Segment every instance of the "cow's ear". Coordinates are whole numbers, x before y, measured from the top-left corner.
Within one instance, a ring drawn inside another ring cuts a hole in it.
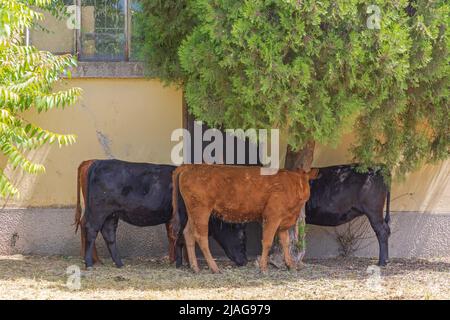
[[[309,180],[313,180],[317,178],[319,171],[319,169],[317,168],[313,168],[308,172],[308,176]]]

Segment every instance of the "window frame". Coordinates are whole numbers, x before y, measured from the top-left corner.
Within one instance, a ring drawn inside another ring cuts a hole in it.
[[[132,0],[124,0],[124,6],[126,10],[124,17],[124,28],[125,42],[123,50],[124,50],[124,54],[123,59],[97,59],[99,60],[83,59],[81,54],[82,50],[81,41],[81,27],[82,29],[81,21],[82,21],[81,17],[82,13],[81,6],[81,0],[75,0],[76,10],[80,28],[73,30],[75,31],[74,38],[75,43],[74,47],[78,61],[93,62],[130,62],[131,33],[131,4]]]

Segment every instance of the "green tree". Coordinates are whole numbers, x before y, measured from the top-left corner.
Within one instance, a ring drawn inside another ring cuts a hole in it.
[[[192,6],[195,1],[187,0],[166,0],[162,1],[154,0],[140,0],[141,7],[141,11],[135,14],[135,20],[134,27],[137,29],[134,33],[141,36],[135,38],[139,43],[136,49],[138,58],[145,62],[147,76],[161,79],[167,84],[171,84],[182,85],[186,75],[183,71],[179,62],[178,51],[182,41],[191,33],[193,29],[198,23]]]
[[[355,162],[361,163],[360,170],[380,166],[386,175],[396,173],[400,177],[424,164],[448,158],[450,137],[448,89],[449,83],[448,30],[450,8],[446,0],[429,0],[367,1],[361,0],[333,1],[295,0],[195,0],[173,1],[143,0],[144,10],[142,15],[144,47],[142,54],[151,75],[181,86],[190,111],[196,118],[205,121],[209,126],[231,128],[279,128],[281,133],[280,154],[286,151],[285,166],[290,169],[302,167],[308,169],[312,163],[316,142],[336,146],[344,132],[353,131],[356,141],[351,150]]]
[[[310,166],[315,142],[332,145],[338,143],[342,133],[353,129],[357,140],[352,150],[355,159],[365,167],[383,164],[388,170],[403,174],[425,163],[448,158],[449,134],[448,86],[449,73],[448,41],[449,6],[446,1],[419,0],[415,1],[371,1],[380,10],[380,29],[368,27],[368,21],[376,12],[368,12],[368,1],[356,0],[347,1],[229,0],[195,0],[173,1],[143,0],[142,31],[144,44],[142,55],[151,76],[159,77],[168,82],[182,85],[191,113],[211,126],[237,127],[278,128],[284,132],[290,151],[289,167]],[[297,160],[306,155],[306,162]]]
[[[81,93],[81,89],[75,88],[58,91],[52,91],[52,85],[60,79],[62,74],[77,64],[71,55],[57,56],[45,51],[40,51],[33,47],[24,44],[25,38],[24,33],[27,28],[31,28],[44,17],[36,9],[48,9],[55,10],[60,7],[60,2],[53,0],[0,0],[0,143],[0,151],[10,164],[15,168],[19,167],[26,172],[32,174],[40,173],[45,171],[44,166],[33,162],[27,159],[27,151],[41,147],[46,144],[70,145],[75,142],[75,136],[54,133],[28,121],[22,116],[25,111],[32,109],[42,112],[57,108],[63,108],[74,103]],[[0,197],[17,194],[18,190],[0,170]]]

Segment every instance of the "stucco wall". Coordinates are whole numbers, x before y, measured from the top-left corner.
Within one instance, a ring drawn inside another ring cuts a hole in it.
[[[436,164],[423,166],[418,170],[409,174],[401,180],[394,176],[391,192],[391,210],[402,212],[420,212],[428,214],[450,214],[450,161],[448,160]],[[331,147],[319,146],[316,150],[313,165],[320,167],[337,164],[352,163],[351,154],[348,152],[349,148],[354,141],[352,133],[343,136],[342,141],[337,147]]]
[[[74,255],[79,253],[79,238],[73,234],[72,220],[76,196],[76,168],[81,161],[94,158],[117,158],[125,160],[159,163],[170,163],[170,152],[173,145],[170,141],[170,135],[173,130],[182,126],[182,100],[180,91],[170,87],[164,87],[160,82],[140,79],[141,68],[135,64],[131,70],[128,63],[113,63],[113,68],[108,64],[103,64],[100,69],[107,69],[106,77],[116,77],[128,70],[126,79],[88,78],[68,80],[60,86],[80,86],[84,91],[81,101],[74,106],[63,111],[57,110],[42,114],[28,113],[26,118],[56,132],[77,134],[78,138],[76,145],[60,149],[55,146],[44,148],[30,154],[30,158],[44,164],[48,170],[45,174],[36,176],[23,175],[6,167],[5,171],[20,188],[21,198],[7,199],[0,210],[0,254],[21,253],[58,254]],[[392,189],[392,235],[390,243],[391,255],[395,257],[417,257],[450,256],[450,187],[449,178],[450,160],[434,165],[428,165],[409,175],[402,181],[395,180]],[[119,248],[123,256],[147,255],[156,256],[165,255],[167,244],[164,227],[137,228],[121,223],[119,229]],[[31,42],[42,49],[61,52],[73,51],[73,30],[67,29],[64,21],[57,21],[47,15],[46,26],[53,32],[49,34],[31,32]],[[308,230],[308,257],[327,257],[339,254],[339,247],[336,241],[336,232],[342,232],[347,226],[336,229],[310,226]],[[314,166],[324,166],[352,162],[347,150],[352,142],[352,134],[344,136],[340,145],[334,148],[318,146],[315,155]],[[368,238],[361,243],[357,255],[376,256],[378,251],[373,231],[369,229],[366,234]],[[257,225],[249,226],[249,252],[252,256],[258,252],[260,234]],[[82,77],[95,77],[99,70],[99,65],[83,64],[76,75]],[[102,241],[98,241],[102,254],[106,253]],[[0,167],[4,167],[4,159],[0,157]]]
[[[76,193],[76,168],[81,161],[94,158],[117,158],[125,160],[159,163],[170,163],[170,152],[173,145],[170,141],[170,135],[173,130],[182,126],[182,107],[181,92],[172,87],[164,87],[161,83],[142,79],[142,65],[123,62],[98,64],[82,63],[74,75],[82,78],[64,81],[60,87],[78,86],[84,89],[83,97],[78,104],[63,111],[57,110],[42,114],[28,113],[26,118],[56,132],[77,134],[78,138],[76,145],[60,149],[55,146],[44,148],[30,154],[30,158],[45,165],[48,171],[44,174],[36,176],[24,175],[7,167],[6,172],[20,189],[21,197],[0,202],[0,250],[0,254],[24,253],[77,255],[79,250],[79,239],[72,226]],[[402,181],[395,180],[392,189],[392,235],[390,241],[391,257],[419,257],[450,256],[450,187],[449,178],[450,160],[436,165],[428,165],[409,175]],[[118,244],[122,256],[163,256],[168,251],[164,226],[140,228],[121,223],[119,227]],[[74,52],[74,31],[67,28],[66,21],[59,21],[46,13],[45,24],[50,33],[31,31],[31,43],[41,49],[56,52]],[[329,257],[339,255],[339,246],[336,240],[336,233],[345,231],[346,225],[337,229],[309,226],[307,236],[307,257]],[[324,166],[352,162],[347,150],[352,142],[352,134],[347,134],[336,148],[318,146],[315,153],[314,166]],[[367,229],[355,255],[376,257],[379,252],[372,229]],[[259,252],[260,228],[254,224],[249,227],[248,253],[253,256]],[[98,241],[101,255],[107,254],[102,240]],[[85,19],[90,15],[84,14],[83,26],[93,24]],[[4,159],[0,156],[0,167],[4,167]],[[216,254],[222,252],[214,245]]]
[[[41,12],[43,15],[43,19],[39,24],[47,29],[44,31],[39,28],[33,29],[30,30],[30,43],[39,49],[56,53],[70,53],[75,51],[74,45],[75,35],[74,29],[70,29],[71,24],[65,19],[59,19],[47,12]]]
[[[56,254],[78,256],[80,249],[80,241],[79,234],[74,234],[74,228],[71,224],[73,220],[74,208],[30,208],[26,209],[9,209],[0,211],[0,254]],[[417,212],[393,212],[391,225],[392,233],[390,240],[390,258],[401,257],[427,258],[434,257],[450,257],[450,215],[438,214],[425,214]],[[118,246],[121,256],[126,257],[144,256],[149,257],[161,257],[167,255],[167,239],[164,225],[152,227],[138,228],[120,221],[118,231]],[[307,258],[321,258],[337,256],[340,252],[340,248],[336,240],[336,232],[343,232],[348,226],[342,226],[338,229],[313,226],[307,226]],[[363,235],[365,239],[358,243],[359,248],[354,254],[358,256],[378,258],[378,246],[374,233],[369,227]],[[247,228],[248,239],[247,244],[247,251],[250,258],[260,253],[261,230],[257,224],[249,224]],[[100,255],[107,258],[107,262],[111,263],[103,240],[99,234],[97,245]],[[218,256],[223,255],[223,251],[211,240],[213,255]]]
[[[38,176],[22,175],[20,171],[13,171],[6,167],[6,172],[20,187],[20,198],[9,199],[6,203],[8,207],[40,207],[73,206],[76,200],[76,170],[81,161],[94,158],[117,158],[125,160],[158,163],[170,163],[170,154],[172,146],[170,136],[173,130],[182,126],[182,114],[181,93],[173,88],[163,86],[160,82],[140,79],[80,79],[64,81],[66,86],[77,86],[83,88],[83,97],[76,105],[65,110],[56,110],[41,114],[29,113],[25,117],[47,129],[62,133],[72,133],[77,135],[77,143],[72,146],[60,148],[56,146],[47,147],[32,153],[30,157],[46,166],[46,173]]]
[[[29,120],[35,120],[43,126],[58,131],[76,133],[79,137],[77,145],[59,150],[56,146],[36,152],[33,157],[47,165],[47,174],[36,177],[22,177],[17,172],[13,174],[15,179],[21,181],[22,200],[9,200],[8,206],[18,207],[29,206],[72,206],[75,200],[75,190],[74,179],[76,166],[80,161],[90,158],[114,157],[134,161],[169,163],[171,146],[170,137],[172,130],[182,126],[182,117],[181,92],[173,88],[164,87],[157,81],[148,81],[141,79],[120,79],[121,75],[128,77],[142,77],[142,65],[130,63],[81,63],[79,68],[73,73],[77,77],[113,77],[109,79],[80,79],[67,81],[66,85],[83,87],[84,92],[82,101],[72,108],[62,111],[54,111],[39,116],[31,115]],[[428,214],[443,214],[450,213],[450,193],[449,180],[450,160],[439,164],[425,166],[402,181],[395,181],[392,188],[392,211],[421,212]],[[30,31],[31,43],[41,49],[56,52],[74,52],[74,30],[69,28],[65,19],[58,19],[45,12],[43,24],[50,32]],[[342,143],[334,148],[319,146],[315,153],[314,166],[324,166],[351,162],[351,157],[347,151],[353,141],[351,133],[342,138]],[[81,14],[82,19],[81,23],[85,31],[93,28],[92,7],[83,6]]]
[[[31,154],[32,158],[46,165],[47,173],[36,176],[22,175],[17,171],[5,170],[20,187],[21,195],[20,199],[8,199],[0,211],[0,254],[25,253],[77,255],[79,250],[79,239],[71,226],[76,198],[76,168],[81,161],[92,158],[108,158],[113,157],[127,160],[160,163],[170,163],[170,152],[174,143],[170,142],[170,135],[173,130],[182,126],[182,114],[181,93],[176,89],[162,86],[159,82],[140,79],[76,79],[67,81],[61,86],[78,86],[84,89],[83,97],[78,104],[63,111],[53,111],[39,115],[31,113],[25,116],[46,128],[60,132],[77,134],[78,138],[76,145],[60,149],[54,145]],[[420,170],[407,176],[404,181],[395,181],[392,188],[393,232],[390,243],[391,257],[419,257],[450,256],[450,212],[449,161],[434,165],[427,165]],[[121,254],[125,256],[161,256],[167,253],[167,243],[164,226],[139,228],[120,223],[118,241]],[[336,232],[342,232],[347,226],[336,229],[308,226],[308,257],[329,257],[339,255],[339,246],[336,240]],[[342,144],[335,148],[319,146],[316,151],[314,165],[323,166],[351,162],[347,150],[352,141],[351,134],[344,136]],[[377,244],[372,230],[368,229],[355,255],[374,257],[378,254]],[[259,252],[260,230],[256,224],[249,227],[249,254],[254,255]],[[98,243],[102,255],[107,254],[101,239]],[[215,246],[215,254],[222,254],[221,250]]]

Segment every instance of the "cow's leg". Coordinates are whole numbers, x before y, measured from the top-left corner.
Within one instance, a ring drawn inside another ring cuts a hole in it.
[[[96,263],[100,264],[104,264],[103,263],[98,256],[97,250],[96,247],[95,242],[94,240],[93,255],[93,260],[96,265]]]
[[[82,218],[80,222],[80,229],[81,247],[81,252],[80,252],[82,257],[84,258],[86,253],[86,235],[85,220]]]
[[[118,253],[116,242],[116,234],[119,218],[113,214],[107,218],[104,223],[102,227],[101,232],[106,244],[112,259],[118,268],[122,268],[123,264]]]
[[[85,257],[86,253],[87,242],[86,235],[86,230],[84,217],[82,217],[80,224],[80,228],[81,246],[81,256],[84,257]],[[94,240],[93,257],[93,261],[95,265],[97,263],[102,264],[102,262],[98,256],[97,250],[95,245],[95,241]]]
[[[171,222],[168,222],[164,225],[166,225],[166,230],[168,239],[169,251],[169,257],[170,263],[171,263],[175,262],[176,256],[175,252],[176,248],[176,238],[174,234],[173,233]]]
[[[186,260],[189,265],[189,260],[188,253],[186,245],[183,245],[183,255],[185,260],[185,262]]]
[[[180,235],[176,241],[175,258],[176,264],[176,268],[178,268],[182,266],[183,258],[183,250],[185,246],[184,239],[184,237]]]
[[[293,262],[290,252],[289,248],[290,242],[289,231],[290,230],[287,229],[283,230],[278,232],[280,233],[278,233],[283,252],[284,257],[286,265],[288,269],[293,269],[295,268],[295,264]]]
[[[390,235],[390,229],[389,225],[385,222],[383,218],[383,213],[379,214],[367,214],[371,225],[377,237],[379,245],[379,259],[378,266],[386,266],[389,260],[388,255],[388,239]]]
[[[189,220],[183,232],[184,237],[188,254],[188,257],[191,268],[193,269],[196,274],[200,271],[198,264],[195,251],[195,240],[192,229],[191,223]]]
[[[263,227],[262,250],[262,252],[260,262],[260,269],[262,273],[266,273],[267,271],[267,267],[268,255],[272,245],[274,237],[279,226],[280,222],[281,221],[265,221]]]
[[[199,245],[211,271],[214,273],[219,273],[220,271],[214,259],[211,254],[210,249],[209,251],[208,232],[209,221],[210,215],[208,214],[201,214],[197,220],[195,224],[194,235],[195,239]]]
[[[188,252],[187,250],[186,243],[184,239],[184,235],[182,235],[178,237],[176,245],[176,268],[178,268],[182,266],[183,264],[183,259],[189,264]]]
[[[87,223],[85,224],[86,236],[86,243],[85,260],[85,264],[87,269],[89,269],[93,267],[93,262],[94,264],[93,257],[93,253],[95,245],[95,240],[99,231],[98,229],[94,228],[91,224]]]

